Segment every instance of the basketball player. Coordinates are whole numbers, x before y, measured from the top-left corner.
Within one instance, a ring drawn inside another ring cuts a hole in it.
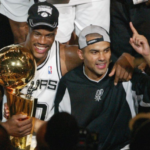
[[[24,45],[26,47],[31,51],[36,61],[37,66],[37,70],[34,78],[21,92],[29,95],[35,98],[38,98],[38,102],[36,112],[36,118],[35,129],[35,133],[39,129],[40,125],[45,121],[49,120],[49,119],[53,114],[53,104],[56,92],[60,78],[66,73],[74,68],[78,66],[82,63],[77,54],[78,46],[72,46],[60,44],[55,40],[55,36],[57,32],[58,19],[58,15],[59,15],[58,11],[54,6],[49,3],[45,2],[40,2],[42,3],[37,3],[31,6],[28,13],[29,15],[28,19],[29,31],[26,41]],[[132,72],[133,62],[134,58],[129,55],[125,54],[118,61],[110,74],[111,77],[117,69],[115,80],[116,85],[120,76],[122,80],[123,79],[127,79],[127,80],[131,78],[131,74],[125,73],[126,68]],[[33,148],[34,148],[36,144],[32,142]],[[63,104],[66,105],[68,104]]]
[[[79,37],[79,48],[78,53],[79,57],[83,60],[84,64],[71,71],[61,78],[58,88],[55,100],[55,112],[62,111],[66,111],[72,114],[77,119],[79,126],[88,128],[91,132],[95,132],[99,133],[99,149],[104,150],[125,150],[128,143],[129,145],[129,140],[130,132],[128,128],[128,124],[130,119],[136,115],[140,111],[146,112],[150,110],[150,95],[149,91],[150,87],[150,77],[139,70],[135,70],[133,76],[131,80],[127,82],[121,82],[116,86],[114,86],[114,77],[108,77],[113,65],[110,61],[111,55],[109,35],[107,33],[104,29],[98,26],[91,25],[82,30]],[[134,39],[134,36],[133,39],[138,46],[141,46],[139,41]]]

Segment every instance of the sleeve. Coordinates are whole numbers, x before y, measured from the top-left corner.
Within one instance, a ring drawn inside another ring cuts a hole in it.
[[[56,95],[54,102],[54,113],[56,113],[64,111],[70,113],[71,113],[71,105],[69,92],[67,87],[63,78],[62,78],[59,83]]]
[[[18,22],[26,22],[27,20],[28,15],[28,11],[31,5],[32,6],[34,4],[34,0],[29,0],[31,1],[27,0],[1,0],[0,9],[0,13],[12,20]]]
[[[149,1],[147,0],[133,0],[133,3],[134,5],[142,3]]]
[[[132,90],[134,94],[138,98],[139,102],[139,110],[137,111],[142,112],[150,112],[150,77],[147,75],[136,70],[133,75],[132,80],[131,78],[132,86]]]

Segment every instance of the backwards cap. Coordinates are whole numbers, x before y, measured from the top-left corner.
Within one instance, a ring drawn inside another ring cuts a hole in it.
[[[58,25],[58,21],[59,13],[55,6],[54,6],[51,4],[47,2],[38,2],[40,3],[36,3],[31,6],[28,12],[28,16],[29,15],[27,20],[30,27],[35,28],[33,27],[42,26],[40,25],[50,27],[53,31]]]
[[[82,49],[88,46],[89,45],[102,41],[110,42],[110,38],[106,30],[99,26],[94,25],[90,25],[90,26],[85,27],[81,32],[79,36],[78,45],[79,43],[79,48]],[[96,33],[101,35],[102,36],[101,38],[97,38],[89,41],[86,40],[86,36],[90,34],[94,34],[92,33]]]

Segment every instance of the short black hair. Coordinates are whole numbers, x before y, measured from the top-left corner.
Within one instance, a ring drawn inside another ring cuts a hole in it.
[[[78,142],[79,130],[77,122],[75,118],[71,115],[65,112],[55,114],[49,121],[48,120],[47,127],[45,136],[45,140],[46,142],[49,146],[50,150],[73,150],[77,144]]]
[[[130,146],[130,150],[150,150],[150,119],[144,118],[140,118],[134,122],[133,127],[131,134]]]

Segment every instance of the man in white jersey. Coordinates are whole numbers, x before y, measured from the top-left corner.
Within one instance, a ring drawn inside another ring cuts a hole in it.
[[[28,13],[29,15],[28,20],[28,24],[30,28],[26,41],[24,45],[27,48],[31,51],[36,61],[37,65],[37,70],[35,76],[27,86],[20,92],[30,95],[35,98],[38,98],[38,102],[36,112],[36,121],[34,131],[36,132],[37,130],[43,122],[42,120],[47,121],[53,114],[53,103],[60,78],[66,73],[82,63],[77,54],[78,46],[72,46],[60,44],[55,40],[55,36],[57,31],[58,19],[59,14],[57,9],[49,3],[45,2],[40,2],[42,3],[37,3],[31,6]],[[125,78],[128,80],[131,78],[131,74],[125,73],[125,68],[121,69],[121,66],[131,69],[133,62],[134,58],[128,55],[124,55],[115,66],[110,74],[111,77],[114,73],[117,66],[117,75],[114,82],[117,83],[119,79],[119,75],[122,79]],[[33,139],[32,148],[36,147]],[[120,66],[119,62],[122,63]]]

